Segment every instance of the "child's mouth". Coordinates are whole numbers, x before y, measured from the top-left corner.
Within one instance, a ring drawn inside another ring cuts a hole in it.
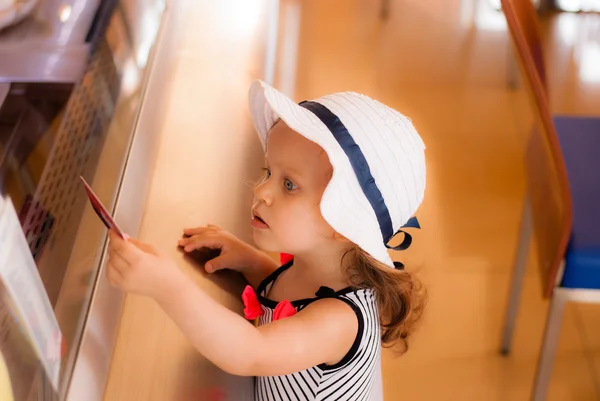
[[[252,222],[252,226],[256,228],[266,228],[270,227],[268,225],[259,215],[255,214],[253,216]]]

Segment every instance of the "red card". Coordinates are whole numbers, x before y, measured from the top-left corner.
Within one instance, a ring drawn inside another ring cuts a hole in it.
[[[125,233],[120,229],[110,214],[101,202],[90,186],[83,177],[80,177],[88,196],[93,208],[106,227],[109,229],[113,229],[121,238],[125,240],[127,238]]]

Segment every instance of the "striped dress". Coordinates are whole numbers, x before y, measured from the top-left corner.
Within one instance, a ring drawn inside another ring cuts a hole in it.
[[[380,373],[381,335],[377,304],[373,290],[348,288],[336,292],[327,287],[321,287],[314,298],[293,301],[292,305],[298,312],[316,300],[333,297],[347,303],[356,313],[359,325],[356,340],[347,355],[336,365],[323,364],[289,375],[269,377],[257,377],[255,385],[255,401],[298,401],[311,400],[359,401],[363,400],[378,401],[382,399],[380,393]],[[274,272],[259,285],[257,294],[263,313],[259,318],[258,325],[271,323],[277,302],[268,299],[268,293],[279,275],[291,266],[291,261]]]

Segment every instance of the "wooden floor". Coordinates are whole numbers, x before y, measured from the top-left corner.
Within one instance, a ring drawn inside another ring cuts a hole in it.
[[[512,355],[500,357],[498,348],[524,187],[522,158],[524,133],[529,129],[533,117],[523,89],[510,90],[506,80],[510,44],[503,17],[482,0],[392,0],[388,20],[379,19],[379,0],[283,0],[279,11],[282,17],[276,84],[299,101],[342,89],[363,92],[398,109],[413,119],[427,146],[428,180],[426,199],[419,213],[423,229],[415,238],[415,246],[404,256],[409,269],[417,270],[429,289],[430,299],[425,318],[406,355],[398,358],[390,352],[384,353],[383,371],[386,400],[503,400],[529,400],[548,302],[542,300],[534,257],[530,259]],[[178,369],[189,384],[199,372],[178,368],[169,353],[190,353],[190,349],[150,301],[129,299],[126,308],[105,400],[166,400],[178,392],[162,390],[165,369]],[[544,22],[553,111],[565,114],[600,114],[600,14],[564,14]],[[572,304],[567,307],[548,400],[566,401],[600,400],[600,306]],[[187,55],[174,78],[181,86],[171,97],[190,114],[183,83],[196,80],[196,65],[211,61]],[[177,147],[172,145],[161,155],[164,165],[169,156],[171,177],[186,173],[175,158]],[[182,209],[170,226],[183,225],[196,213],[190,205],[186,207],[181,190],[177,201]],[[174,203],[155,185],[151,212],[158,221],[158,210]],[[141,237],[160,242],[160,235],[152,233],[152,222],[145,222]],[[176,192],[177,184],[157,169],[157,179]],[[187,22],[188,39],[202,34],[202,26]],[[193,122],[179,119],[176,128],[191,131]],[[138,360],[154,366],[140,368],[145,376],[133,370]],[[184,137],[188,144],[200,140],[188,135]],[[161,343],[155,356],[150,352]],[[235,98],[236,108],[244,102]],[[151,328],[160,326],[160,335]]]
[[[339,90],[355,90],[382,100],[411,117],[427,145],[428,187],[420,215],[423,228],[411,253],[406,256],[409,268],[419,270],[429,289],[430,301],[422,327],[415,335],[411,350],[402,358],[386,352],[383,367],[386,400],[527,400],[530,393],[548,304],[542,300],[534,257],[529,265],[512,356],[504,358],[498,354],[502,320],[506,300],[524,187],[522,156],[524,135],[532,121],[528,100],[522,89],[510,90],[506,82],[510,43],[502,14],[493,10],[486,1],[432,0],[391,1],[389,20],[381,22],[375,2],[363,0],[302,0],[302,9],[295,97],[300,100]],[[544,22],[553,112],[559,113],[600,115],[600,15],[564,14]],[[600,306],[578,304],[567,307],[548,400],[600,400]]]

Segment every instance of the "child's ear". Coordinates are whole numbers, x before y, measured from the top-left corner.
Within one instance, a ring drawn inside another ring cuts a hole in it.
[[[333,239],[337,241],[344,242],[350,242],[347,238],[340,234],[335,231],[333,231]]]

